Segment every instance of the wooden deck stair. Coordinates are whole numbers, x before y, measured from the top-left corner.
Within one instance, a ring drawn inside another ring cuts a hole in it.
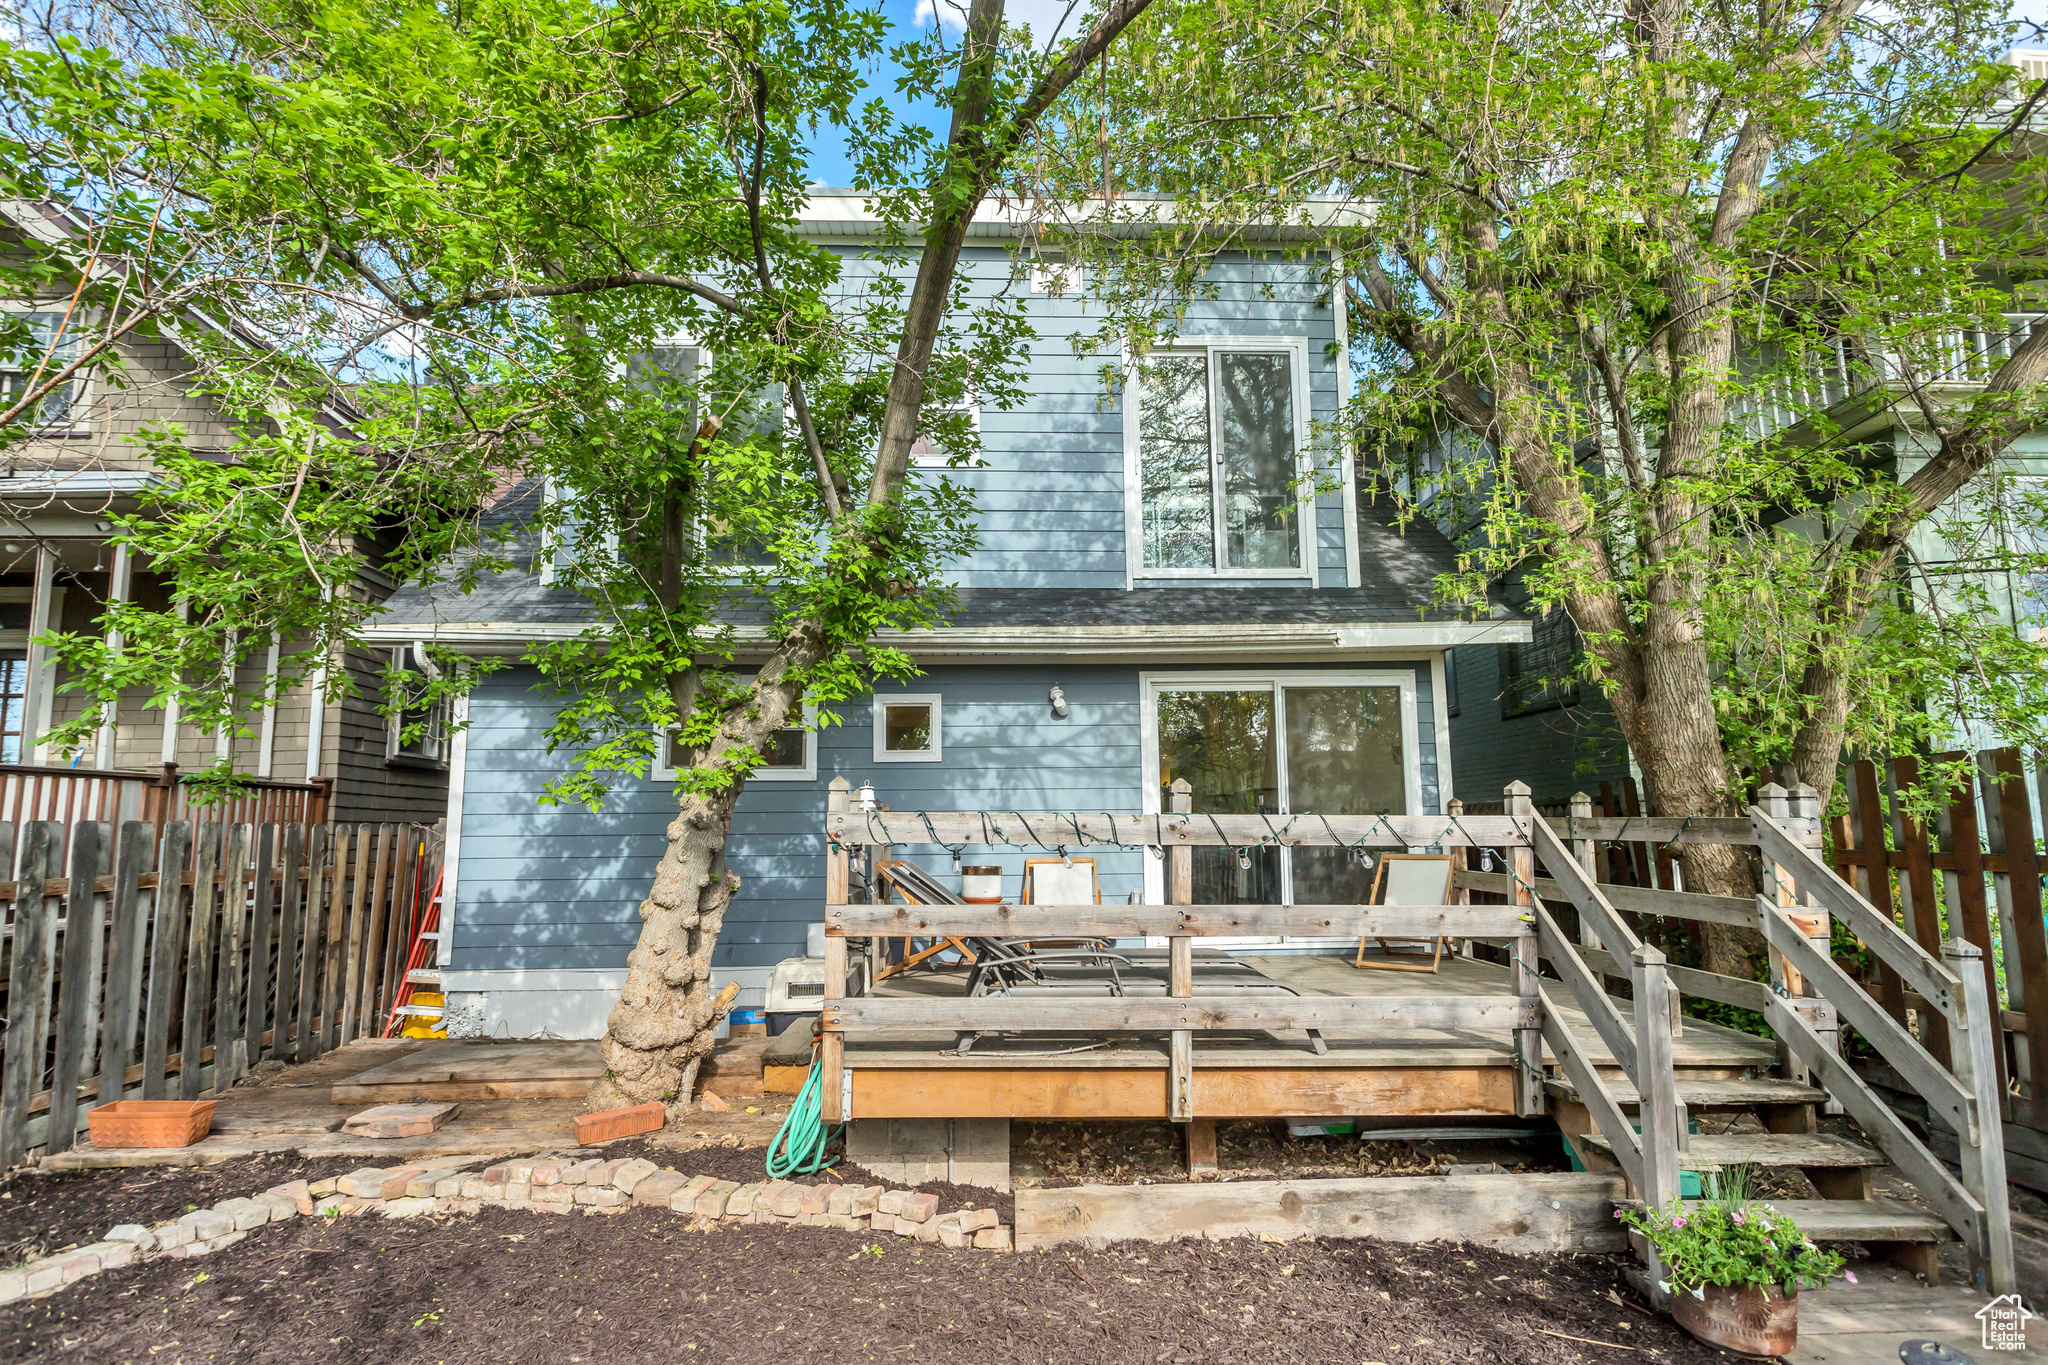
[[[1864,1200],[1769,1200],[1771,1207],[1793,1219],[1801,1230],[1817,1242],[1856,1242],[1883,1247],[1902,1246],[1931,1250],[1934,1244],[1959,1240],[1955,1232],[1941,1217],[1923,1208],[1894,1199],[1876,1198]],[[1686,1200],[1686,1208],[1698,1208],[1705,1200]]]
[[[1746,1079],[1694,1079],[1681,1075],[1676,1083],[1679,1100],[1693,1110],[1720,1110],[1822,1104],[1827,1098],[1824,1089],[1773,1077]],[[1624,1076],[1602,1076],[1617,1103],[1632,1108],[1641,1102],[1633,1082]],[[1582,1102],[1577,1090],[1563,1077],[1549,1077],[1545,1088],[1552,1097],[1578,1103]]]
[[[1730,1166],[1749,1165],[1771,1168],[1864,1168],[1885,1166],[1889,1163],[1881,1153],[1852,1140],[1832,1135],[1763,1133],[1751,1134],[1698,1135],[1691,1138],[1689,1147],[1678,1153],[1682,1170],[1717,1171]],[[1608,1140],[1598,1133],[1588,1133],[1580,1139],[1581,1146],[1612,1155]]]

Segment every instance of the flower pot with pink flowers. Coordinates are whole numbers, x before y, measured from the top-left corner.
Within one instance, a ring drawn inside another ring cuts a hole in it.
[[[1734,1168],[1705,1176],[1706,1199],[1687,1205],[1680,1200],[1660,1209],[1623,1209],[1616,1216],[1640,1232],[1657,1249],[1666,1279],[1659,1285],[1672,1295],[1674,1320],[1695,1336],[1711,1344],[1754,1356],[1781,1357],[1793,1350],[1797,1339],[1798,1293],[1801,1287],[1816,1288],[1844,1270],[1842,1256],[1822,1249],[1800,1231],[1792,1219],[1766,1203],[1748,1198],[1749,1168]]]

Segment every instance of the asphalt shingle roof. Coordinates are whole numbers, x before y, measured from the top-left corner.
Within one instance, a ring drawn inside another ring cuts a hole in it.
[[[1437,529],[1419,517],[1402,529],[1390,504],[1362,503],[1358,511],[1363,586],[1307,590],[1294,586],[1227,586],[1185,583],[1136,589],[972,588],[959,590],[953,628],[1344,624],[1409,623],[1460,620],[1462,615],[1435,600],[1434,579],[1456,567],[1457,550]],[[590,601],[574,588],[542,583],[536,571],[540,540],[532,525],[542,497],[540,482],[529,480],[511,489],[483,519],[485,533],[516,567],[484,576],[472,592],[460,594],[447,576],[432,584],[404,586],[387,601],[379,625],[574,625],[595,620]],[[762,612],[736,605],[739,620],[761,620]],[[1496,620],[1515,614],[1497,603],[1493,613]]]

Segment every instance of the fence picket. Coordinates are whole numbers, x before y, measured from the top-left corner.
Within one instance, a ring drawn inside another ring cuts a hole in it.
[[[227,828],[221,880],[221,930],[216,979],[215,1060],[215,1094],[225,1094],[243,1072],[236,1046],[241,1036],[241,1014],[244,991],[243,952],[247,935],[244,924],[248,913],[247,870],[251,825],[237,822]]]
[[[318,995],[323,903],[316,876],[309,874],[304,883],[301,905],[302,946],[298,977],[297,1014],[292,1055],[294,1061],[303,1062],[310,1060],[320,1052],[319,1041],[325,1025],[316,1026],[315,1014],[318,1006]],[[317,828],[310,833],[317,845],[321,831]]]
[[[269,1022],[271,993],[269,985],[283,960],[280,952],[278,964],[272,964],[273,920],[277,911],[277,826],[268,824],[257,827],[249,949],[249,963],[242,1054],[251,1068],[263,1059],[261,1038]]]
[[[56,908],[42,892],[52,858],[62,836],[61,828],[43,820],[27,824],[14,904],[14,931],[4,1067],[0,1067],[0,1170],[11,1169],[25,1153],[28,1106],[31,1095],[40,1088],[44,1043],[40,1003],[49,993],[54,949]]]
[[[275,1000],[272,1057],[289,1061],[298,1059],[292,1040],[299,995],[297,985],[302,969],[300,962],[300,942],[303,932],[307,888],[301,885],[298,872],[303,860],[303,828],[289,825],[285,830],[283,859],[286,875],[281,897],[278,962],[274,986]]]
[[[189,915],[183,881],[191,850],[192,830],[189,822],[177,821],[165,824],[158,861],[159,885],[150,891],[153,924],[149,983],[146,1001],[142,1094],[143,1099],[163,1099],[168,1096],[167,1071],[171,1025],[186,949]]]
[[[418,835],[410,825],[394,826],[395,843],[392,929],[387,937],[385,981],[377,1022],[377,1035],[383,1035],[392,1009],[398,1001],[411,945],[423,848]]]
[[[180,1055],[179,1098],[191,1101],[200,1095],[202,1059],[216,924],[216,879],[220,858],[220,825],[210,822],[200,825],[195,838],[194,879],[186,937],[187,949],[183,1005],[179,1038]]]
[[[346,888],[347,848],[346,826],[314,826],[316,864],[308,882],[309,888],[318,888],[323,870],[332,880],[324,894],[326,930],[325,966],[320,1008],[322,1027],[320,1050],[324,1052],[339,1046],[341,1041],[341,1000],[343,976],[343,953],[347,914]]]
[[[2008,990],[2014,1010],[2024,1012],[2026,1023],[2015,1068],[2026,1083],[2015,1115],[2034,1128],[2048,1123],[2036,1084],[2044,1058],[2048,1058],[2048,971],[2048,935],[2044,935],[2041,862],[2036,849],[2023,769],[2018,750],[2005,749],[1980,754],[1986,832],[1990,854],[2004,858],[2004,869],[1993,872]],[[1997,1004],[1995,967],[1987,975],[1990,1003]],[[1993,950],[1988,943],[1978,945],[1989,959]],[[1991,1037],[2001,1036],[1994,1022]]]
[[[346,955],[346,977],[343,996],[341,1042],[345,1044],[359,1036],[358,1004],[363,988],[363,946],[365,934],[365,901],[369,888],[370,831],[374,827],[359,823],[354,828],[353,842],[355,856]]]
[[[381,1030],[381,1004],[384,981],[385,942],[388,935],[392,898],[390,891],[394,836],[394,827],[388,824],[377,827],[376,846],[365,959],[365,986],[361,1008],[363,1036],[376,1037]]]
[[[93,888],[101,861],[102,825],[88,820],[72,827],[68,891],[62,899],[65,926],[62,968],[57,981],[55,1034],[46,1151],[59,1152],[70,1149],[76,1132],[79,1085],[88,1072],[97,1022],[102,939],[101,900]]]
[[[109,900],[109,960],[99,1074],[98,1100],[103,1104],[119,1100],[124,1094],[125,1074],[135,1049],[142,996],[144,956],[149,921],[142,905],[139,881],[153,856],[154,828],[147,822],[130,820],[120,823],[113,865],[114,890]]]
[[[1941,811],[1937,827],[1940,850],[1953,864],[1942,869],[1950,932],[1985,950],[1983,962],[1990,999],[1998,999],[1994,956],[1990,950],[1993,939],[1988,910],[1978,809],[1973,785],[1966,778],[1950,790],[1948,803]],[[2007,1078],[2003,1047],[1995,1049],[1999,1072],[1999,1093],[2003,1095]],[[1936,762],[1956,762],[1968,757],[1960,752],[1937,755]]]

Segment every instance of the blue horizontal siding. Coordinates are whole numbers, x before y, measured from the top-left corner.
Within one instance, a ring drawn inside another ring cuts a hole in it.
[[[761,967],[802,952],[806,927],[822,917],[825,848],[820,834],[828,782],[834,774],[875,785],[879,801],[904,814],[919,809],[985,809],[1018,813],[995,823],[1020,842],[1028,825],[1048,844],[1059,841],[1051,813],[1138,810],[1143,786],[1138,669],[1131,665],[934,668],[925,677],[882,693],[938,693],[942,699],[942,763],[875,763],[871,703],[865,699],[836,707],[843,723],[819,731],[816,780],[751,783],[737,806],[727,850],[728,865],[741,882],[714,959],[719,967]],[[509,669],[481,685],[471,699],[451,966],[458,970],[618,968],[638,936],[638,909],[652,882],[674,806],[668,782],[623,779],[599,811],[540,806],[539,790],[563,765],[539,740],[551,712],[529,669]],[[1372,664],[1371,669],[1413,669],[1418,683],[1418,755],[1424,810],[1438,810],[1434,702],[1427,664]],[[1120,901],[1143,886],[1145,853],[1134,849],[1080,848],[1068,851],[1096,857],[1104,901]],[[976,849],[969,859],[1002,866],[1015,895],[1025,856],[1047,856],[1044,848]],[[952,874],[947,854],[920,847],[903,850],[945,878]],[[1066,720],[1051,717],[1047,692],[1058,682],[1071,706]]]

